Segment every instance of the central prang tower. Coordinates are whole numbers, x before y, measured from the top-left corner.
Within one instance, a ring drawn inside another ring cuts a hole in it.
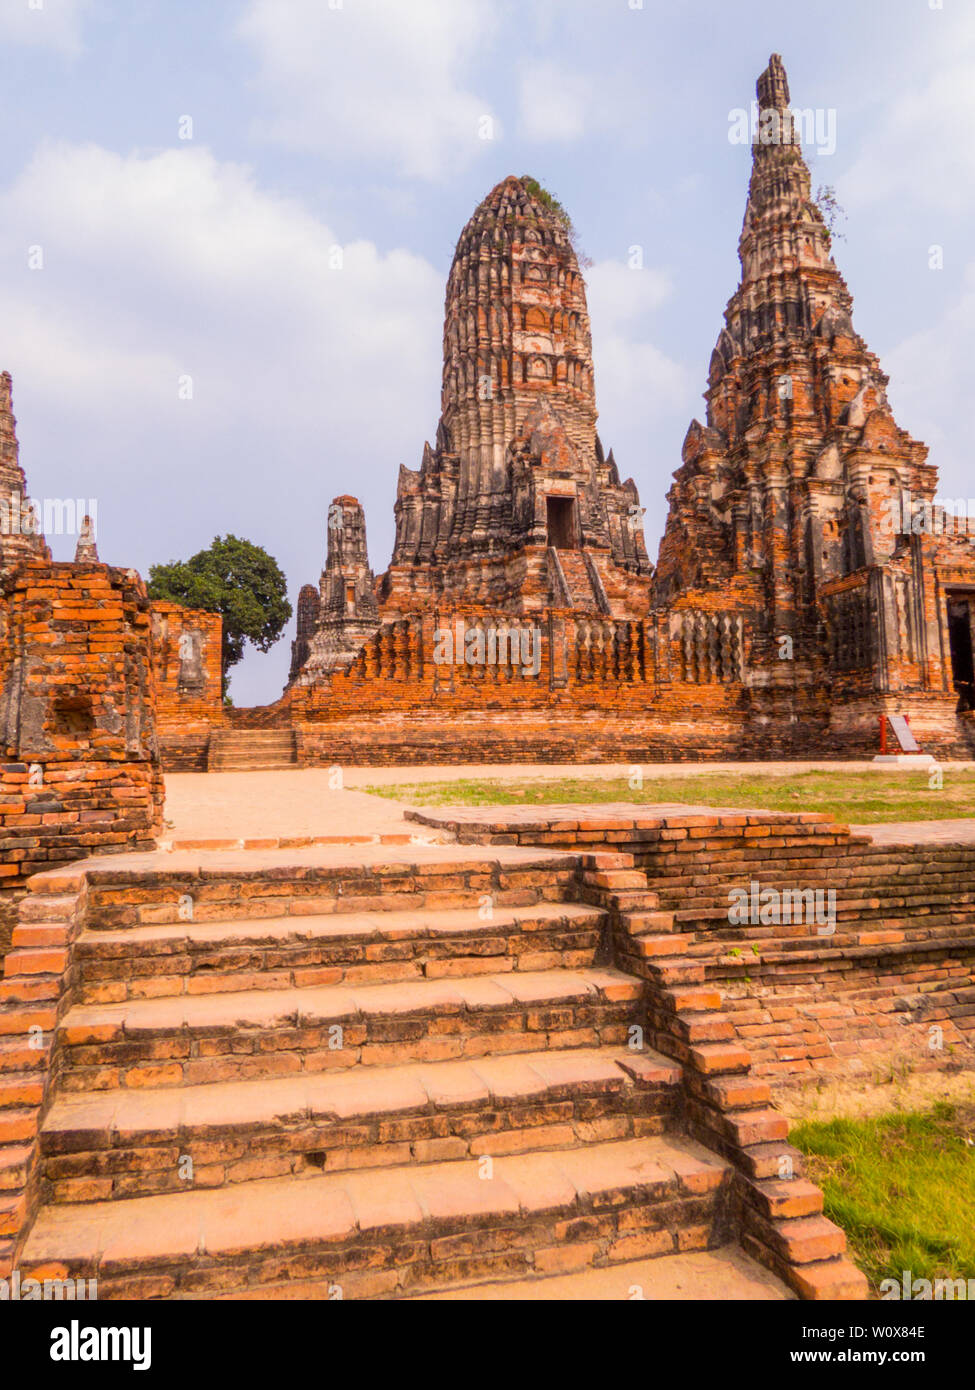
[[[613,456],[605,457],[597,433],[590,327],[583,281],[565,214],[532,179],[508,177],[483,200],[459,238],[448,281],[445,308],[442,413],[434,448],[426,444],[419,470],[400,469],[396,507],[396,539],[391,565],[379,584],[384,618],[429,608],[432,602],[499,605],[512,613],[536,612],[551,607],[625,616],[647,610],[650,566],[646,553],[636,488],[631,479],[621,485]]]

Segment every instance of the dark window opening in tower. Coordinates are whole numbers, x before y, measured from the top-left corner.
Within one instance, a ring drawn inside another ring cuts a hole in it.
[[[948,623],[950,654],[953,683],[960,696],[960,710],[975,709],[975,661],[973,657],[972,604],[970,599],[948,599]]]
[[[859,508],[855,507],[848,513],[846,530],[844,537],[844,570],[846,574],[852,573],[866,565],[866,553],[863,532],[862,517]]]
[[[565,497],[550,497],[546,498],[547,518],[547,542],[549,546],[559,550],[570,550],[578,548],[577,531],[575,521],[575,504],[573,499]]]

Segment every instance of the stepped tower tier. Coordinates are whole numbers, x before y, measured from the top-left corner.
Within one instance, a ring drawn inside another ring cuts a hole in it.
[[[564,211],[533,179],[508,177],[491,191],[461,233],[448,279],[445,310],[442,412],[434,446],[426,444],[418,471],[401,468],[396,503],[396,538],[391,566],[379,585],[383,617],[396,617],[439,601],[499,603],[518,613],[554,606],[626,614],[647,609],[650,568],[646,553],[635,485],[620,483],[614,460],[605,458],[597,434],[590,328],[584,284]]]

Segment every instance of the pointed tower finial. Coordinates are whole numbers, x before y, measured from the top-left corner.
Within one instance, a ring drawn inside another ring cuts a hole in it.
[[[85,515],[81,525],[74,559],[76,563],[99,563],[99,558],[92,519],[89,515]]]
[[[787,75],[781,56],[774,52],[770,57],[767,69],[759,76],[756,86],[756,93],[760,109],[776,108],[782,110],[789,107],[790,95]]]

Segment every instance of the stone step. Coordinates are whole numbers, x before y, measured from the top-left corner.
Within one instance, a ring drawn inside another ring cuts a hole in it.
[[[207,750],[207,767],[209,771],[258,770],[277,770],[297,766],[297,752],[296,737],[293,730],[240,730],[216,731],[210,737]]]
[[[41,1134],[42,1169],[52,1201],[84,1201],[186,1191],[261,1178],[548,1149],[664,1133],[677,1102],[681,1069],[654,1052],[579,1048],[482,1057],[474,1061],[427,1063],[158,1090],[120,1090],[60,1095],[45,1118]]]
[[[594,1268],[590,1265],[591,1248],[587,1242],[581,1241],[564,1245],[536,1266],[540,1271],[550,1269],[554,1272],[540,1277],[475,1283],[427,1294],[415,1295],[411,1301],[473,1300],[482,1301],[732,1301],[777,1301],[795,1299],[795,1295],[776,1277],[734,1245],[620,1263]]]
[[[851,936],[862,930],[878,930],[892,922],[899,928],[921,931],[961,925],[975,930],[975,907],[960,905],[955,897],[947,899],[943,905],[935,905],[928,894],[924,902],[911,906],[892,901],[878,901],[868,910],[860,906],[851,907],[838,900],[834,917],[837,935]],[[692,914],[679,925],[681,934],[697,934],[701,940],[712,939],[731,943],[748,942],[759,937],[787,936],[804,927],[814,928],[820,924],[817,905],[806,910],[799,906],[790,912],[802,916],[803,920],[778,923],[730,923],[726,910],[709,915]],[[823,903],[821,916],[827,913],[827,904]]]
[[[287,760],[281,759],[274,762],[266,758],[256,759],[254,763],[244,758],[211,759],[207,771],[214,773],[279,773],[295,766],[295,760],[291,759]]]
[[[739,957],[742,964],[759,959],[787,962],[794,957],[801,958],[808,953],[838,952],[868,955],[887,954],[894,950],[906,954],[913,950],[939,950],[956,946],[971,949],[975,943],[975,923],[936,923],[928,919],[920,919],[931,924],[919,929],[906,929],[902,923],[888,918],[878,921],[877,926],[854,931],[840,930],[820,933],[815,924],[799,924],[791,930],[801,934],[787,937],[777,935],[753,939],[759,948],[759,953],[751,952],[751,940],[743,942],[749,948]],[[688,956],[709,961],[725,958],[738,944],[726,937],[712,938],[699,939],[685,948]]]
[[[588,1145],[575,1149],[246,1182],[214,1190],[42,1207],[21,1253],[23,1271],[56,1262],[71,1277],[97,1278],[99,1298],[185,1297],[242,1292],[266,1295],[284,1283],[293,1296],[314,1297],[320,1288],[337,1287],[343,1298],[396,1296],[482,1280],[535,1277],[549,1272],[568,1246],[584,1246],[589,1264],[604,1265],[725,1245],[730,1233],[731,1168],[692,1140],[670,1135]]]
[[[211,735],[211,745],[220,748],[234,748],[252,746],[276,745],[287,746],[294,743],[294,732],[287,730],[239,730],[228,732],[215,731]]]
[[[483,909],[394,911],[133,926],[119,931],[85,930],[73,945],[78,968],[79,1003],[100,1003],[167,994],[195,994],[350,983],[377,983],[468,974],[592,965],[605,915],[600,909],[573,903],[545,902],[521,907],[492,909],[482,920]]]
[[[692,892],[691,903],[716,901],[734,886],[747,886],[753,878],[763,885],[784,887],[797,880],[836,888],[854,895],[869,896],[875,892],[914,892],[930,879],[933,888],[939,892],[952,885],[964,885],[972,867],[973,852],[951,864],[928,864],[924,861],[894,861],[889,865],[868,865],[848,857],[773,855],[766,851],[719,867],[709,881],[698,877],[695,883],[683,878],[683,888]],[[681,886],[681,878],[673,875],[656,875],[650,867],[650,876],[668,888]],[[674,904],[677,909],[688,904]]]
[[[37,1071],[27,1071],[21,1072],[11,1071],[3,1074],[0,1080],[0,1112],[7,1109],[40,1104],[43,1097],[43,1078]]]
[[[135,1000],[113,1005],[73,1006],[58,1024],[63,1060],[60,1087],[72,1090],[179,1085],[413,1060],[429,1061],[546,1048],[627,1044],[628,1026],[639,1020],[642,983],[613,969],[527,971],[375,985],[336,986]]]
[[[465,909],[473,914],[577,897],[577,868],[572,857],[559,852],[484,851],[453,845],[415,846],[333,846],[258,850],[243,853],[180,851],[153,865],[118,875],[111,865],[99,870],[90,883],[86,929],[92,932],[120,930],[131,926],[358,913]]]
[[[975,911],[975,894],[971,890],[971,880],[970,871],[956,884],[937,885],[920,882],[912,887],[901,884],[852,887],[826,875],[816,879],[799,873],[790,876],[789,882],[781,883],[775,880],[760,880],[759,911],[762,890],[773,889],[777,892],[806,890],[817,894],[835,888],[837,917],[848,921],[858,915],[870,915],[904,910],[906,916],[945,911]],[[735,902],[725,893],[674,910],[673,914],[678,930],[689,930],[706,923],[731,925],[728,914]],[[745,889],[746,885],[739,883],[732,886]]]
[[[256,748],[294,748],[295,736],[292,731],[265,730],[249,730],[226,733],[222,732],[212,732],[210,739],[210,749],[222,752],[245,750]]]

